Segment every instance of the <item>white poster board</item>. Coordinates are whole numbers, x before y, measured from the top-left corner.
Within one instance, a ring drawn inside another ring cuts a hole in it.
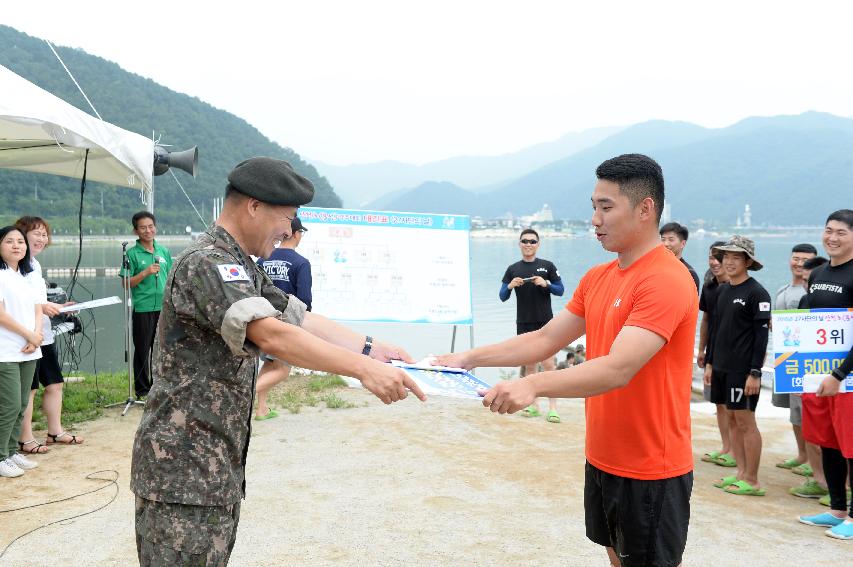
[[[817,383],[833,370],[838,367],[850,351],[853,340],[853,309],[825,309],[806,310],[780,310],[772,312],[774,363],[775,376],[774,391],[778,393],[799,393],[815,391]],[[846,378],[846,392],[853,392],[853,373]]]
[[[472,325],[473,321],[470,269],[470,220],[468,216],[301,207],[298,215],[307,230],[298,251],[311,262],[313,281],[313,307],[320,313],[337,320]]]

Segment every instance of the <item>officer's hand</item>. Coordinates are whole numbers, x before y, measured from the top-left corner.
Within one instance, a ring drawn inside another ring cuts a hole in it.
[[[703,380],[705,385],[711,386],[712,382],[712,374],[713,370],[711,365],[705,365],[704,370]]]
[[[444,366],[452,368],[463,368],[470,371],[474,366],[468,361],[467,352],[459,352],[461,353],[456,353],[440,355],[433,357],[432,364],[438,366]]]
[[[500,382],[490,389],[480,392],[483,396],[483,405],[492,411],[502,414],[508,413],[512,414],[529,406],[534,402],[537,396],[531,382],[526,377],[518,380]]]
[[[535,285],[546,288],[548,287],[548,283],[545,279],[540,276],[535,276],[533,280],[532,281]]]
[[[410,391],[422,401],[426,401],[426,397],[419,387],[406,372],[389,364],[377,363],[370,365],[370,370],[361,380],[362,385],[386,404],[405,399]]]
[[[828,397],[837,395],[840,389],[841,382],[832,375],[828,375],[824,377],[815,394],[819,397]]]
[[[372,358],[381,362],[388,362],[392,360],[400,360],[409,363],[415,362],[406,350],[402,348],[389,343],[385,343],[380,341],[374,341],[371,351],[369,355]]]
[[[508,285],[508,289],[512,289],[520,286],[524,284],[525,283],[523,279],[519,277],[514,277]]]

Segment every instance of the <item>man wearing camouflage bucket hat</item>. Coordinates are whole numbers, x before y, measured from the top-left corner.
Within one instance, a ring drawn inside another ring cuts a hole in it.
[[[712,247],[713,252],[722,254],[721,264],[730,281],[719,286],[715,314],[715,335],[706,355],[705,381],[711,388],[711,402],[725,405],[728,412],[731,443],[737,466],[737,474],[723,478],[714,485],[732,494],[762,496],[766,493],[757,479],[763,441],[754,416],[760,393],[762,370],[767,348],[771,307],[769,294],[764,287],[748,274],[748,270],[759,271],[763,266],[756,257],[754,243],[751,239],[735,234],[727,243]]]
[[[359,334],[310,311],[301,301],[280,291],[249,256],[268,257],[277,242],[290,234],[298,207],[312,201],[314,187],[285,161],[258,156],[238,164],[229,174],[223,210],[215,224],[175,259],[174,267],[168,277],[155,345],[154,382],[134,441],[130,485],[136,497],[136,543],[141,565],[226,565],[235,541],[241,500],[245,495],[245,468],[249,442],[258,355],[261,351],[306,368],[353,376],[385,403],[402,400],[409,390],[424,401],[424,395],[403,371],[384,363],[392,359],[413,360],[404,350]]]

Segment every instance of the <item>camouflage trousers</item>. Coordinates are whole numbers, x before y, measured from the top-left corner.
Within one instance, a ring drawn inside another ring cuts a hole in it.
[[[142,567],[171,567],[175,566],[210,567],[227,565],[235,542],[240,510],[240,502],[227,506],[199,506],[158,502],[135,497],[135,514],[136,540],[139,562]]]

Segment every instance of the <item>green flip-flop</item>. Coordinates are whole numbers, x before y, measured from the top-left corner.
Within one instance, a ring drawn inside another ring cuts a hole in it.
[[[719,466],[732,468],[738,466],[735,458],[729,454],[719,454],[718,458],[713,463]]]
[[[720,481],[714,483],[713,485],[718,488],[722,488],[724,489],[730,485],[738,482],[737,476],[729,476],[721,478]]]
[[[521,414],[525,417],[537,417],[541,415],[540,411],[534,406],[530,406],[522,410]]]
[[[790,470],[791,469],[799,466],[803,464],[795,458],[790,458],[786,460],[775,464],[776,467]]]
[[[258,421],[262,421],[272,419],[278,417],[278,413],[274,410],[270,410],[268,413],[262,416],[255,416],[254,420]]]
[[[548,422],[555,423],[560,423],[561,419],[558,413],[557,412],[552,410],[548,414],[546,419]]]
[[[724,490],[730,494],[756,496],[765,496],[766,490],[762,488],[756,488],[743,480],[739,480],[725,487]]]
[[[720,457],[721,453],[717,451],[712,451],[704,454],[700,459],[705,462],[716,463],[718,458]]]
[[[813,477],[813,470],[811,466],[807,463],[805,463],[790,469],[792,473],[806,477]]]

